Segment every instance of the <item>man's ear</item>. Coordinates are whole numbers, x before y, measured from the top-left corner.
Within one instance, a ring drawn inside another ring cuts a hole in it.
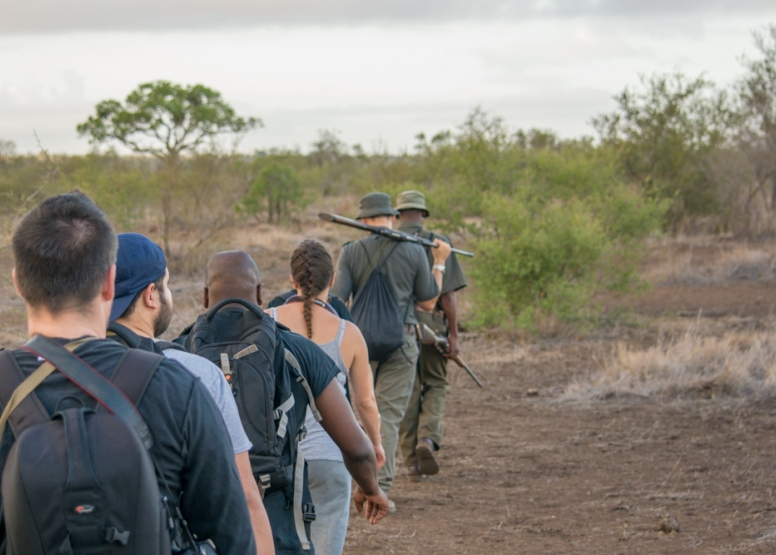
[[[158,292],[159,297],[162,293],[156,289],[155,283],[152,282],[145,288],[142,294],[143,301],[146,307],[151,309],[155,309],[159,307],[161,303],[161,299],[158,297],[155,299],[153,295],[154,292]]]
[[[115,287],[116,269],[116,265],[112,264],[109,269],[102,285],[101,296],[104,301],[112,301],[115,296]]]
[[[329,288],[333,287],[334,283],[335,283],[336,273],[335,271],[332,275],[331,279],[329,283]]]
[[[262,295],[263,289],[263,284],[259,284],[258,283],[256,292],[257,296],[257,303],[260,307],[263,303]]]
[[[19,288],[16,274],[15,267],[12,270],[12,279],[14,286],[15,289],[17,293],[22,299],[24,298]]]
[[[203,305],[205,309],[209,308],[209,296],[208,289],[207,287],[203,287]]]

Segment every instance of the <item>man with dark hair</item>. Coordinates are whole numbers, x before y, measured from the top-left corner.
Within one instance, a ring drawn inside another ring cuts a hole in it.
[[[405,416],[400,427],[400,445],[410,479],[414,481],[421,481],[424,475],[438,474],[439,468],[435,452],[440,448],[443,432],[442,424],[448,387],[446,361],[448,357],[455,357],[458,353],[457,307],[456,291],[467,286],[466,280],[457,258],[453,252],[439,269],[444,273],[439,299],[431,311],[416,308],[415,313],[419,322],[427,325],[438,335],[447,336],[450,350],[442,355],[434,346],[422,345],[418,362],[416,379]],[[398,194],[396,208],[400,215],[400,230],[430,240],[439,238],[449,243],[449,237],[423,229],[423,222],[429,215],[423,193],[411,190]],[[432,266],[435,262],[431,249],[427,249],[428,265]]]
[[[397,242],[383,236],[371,234],[363,238],[345,245],[338,261],[336,277],[332,292],[344,300],[355,298],[361,288],[365,286],[372,271],[378,267],[382,268],[397,304],[399,313],[403,320],[403,343],[383,361],[370,361],[375,377],[375,394],[381,419],[381,433],[387,461],[378,474],[380,486],[386,493],[390,490],[394,477],[399,425],[407,408],[415,377],[415,366],[419,351],[414,326],[417,322],[414,309],[416,304],[431,310],[437,299],[443,277],[437,266],[443,265],[450,252],[449,244],[437,240],[438,247],[432,250],[436,265],[433,270],[428,265],[426,254],[421,246],[408,242]],[[358,219],[369,225],[392,228],[397,213],[391,207],[390,196],[376,191],[361,198]]]
[[[117,236],[103,213],[88,197],[78,192],[47,198],[23,218],[12,239],[14,259],[13,281],[26,304],[29,336],[41,335],[63,345],[75,339],[90,339],[75,347],[73,353],[106,379],[110,379],[128,348],[106,338],[106,330],[115,290]],[[157,476],[160,491],[171,493],[170,503],[179,507],[191,530],[200,540],[211,539],[220,554],[248,554],[256,551],[250,519],[228,436],[220,415],[211,397],[196,378],[172,360],[163,360],[153,374],[137,407],[153,438],[150,453],[162,474]],[[74,407],[96,407],[97,401],[59,372],[54,372],[30,394],[48,414]],[[42,359],[26,349],[16,349],[11,354],[25,378],[42,366]],[[0,468],[4,468],[15,438],[11,428],[5,428],[0,449]],[[3,544],[7,536],[4,523],[0,528]],[[94,507],[84,506],[78,508],[87,515]]]
[[[288,429],[283,433],[290,434],[292,422],[299,424],[290,437],[297,438],[304,428],[305,416],[311,395],[322,419],[320,423],[340,449],[346,466],[357,485],[354,496],[358,510],[366,508],[365,514],[372,524],[379,522],[388,511],[388,500],[378,486],[374,450],[371,443],[359,426],[347,401],[335,378],[340,370],[329,356],[311,341],[274,322],[267,315],[269,328],[275,330],[277,340],[272,371],[280,383],[284,348],[288,350],[298,363],[302,380],[291,380],[293,401],[288,409]],[[194,347],[188,334],[196,334],[198,323],[206,321],[211,329],[219,330],[218,343],[241,337],[245,330],[253,329],[262,319],[256,313],[261,315],[262,287],[259,270],[251,256],[241,250],[217,253],[208,261],[206,282],[203,292],[204,308],[211,308],[226,302],[217,312],[201,315],[195,324],[176,340],[190,349]],[[296,491],[299,485],[295,476],[291,489],[269,487],[263,497],[271,525],[277,554],[284,555],[312,553],[309,544],[309,518],[302,522],[295,522]],[[298,490],[305,498],[309,498],[305,474],[304,482]],[[253,306],[253,311],[240,304],[231,304],[229,300],[239,300]]]
[[[193,375],[200,379],[216,403],[228,431],[235,456],[235,460],[249,508],[255,536],[260,555],[271,555],[274,551],[271,529],[251,468],[248,453],[252,446],[244,431],[230,387],[219,368],[205,358],[187,352],[176,344],[154,340],[168,329],[173,313],[173,300],[169,285],[169,273],[165,256],[162,249],[145,236],[135,233],[118,234],[118,252],[116,268],[116,292],[108,328],[108,337],[121,342],[130,347],[160,353],[176,361]]]

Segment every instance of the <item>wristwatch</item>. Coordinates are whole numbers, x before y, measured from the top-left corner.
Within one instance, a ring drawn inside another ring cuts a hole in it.
[[[446,269],[445,265],[437,264],[433,266],[433,269],[440,271],[442,273],[444,273]]]

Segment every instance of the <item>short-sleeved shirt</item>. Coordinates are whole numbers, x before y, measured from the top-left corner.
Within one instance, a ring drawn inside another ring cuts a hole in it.
[[[234,453],[239,454],[250,450],[252,445],[243,428],[232,391],[221,370],[208,360],[203,357],[177,349],[167,349],[163,351],[165,356],[178,362],[187,370],[195,376],[199,378],[214,400],[222,417],[231,441]]]
[[[193,533],[200,538],[209,538],[214,542],[219,553],[256,553],[250,518],[228,435],[219,412],[212,398],[199,380],[173,360],[164,360],[155,373],[137,409],[147,423],[154,440],[151,451]],[[75,353],[106,378],[110,377],[128,347],[112,340],[92,340],[78,347]],[[77,398],[87,407],[96,406],[96,401],[71,382],[62,373],[54,372],[34,391],[48,412],[52,414],[63,397]],[[14,354],[24,374],[28,377],[43,361],[27,351],[17,349]],[[4,468],[14,437],[9,427],[5,429],[0,447],[0,468]],[[4,526],[0,531],[2,544],[6,538]],[[165,483],[160,480],[160,490],[166,491]],[[58,339],[63,345],[70,340]]]
[[[407,242],[400,242],[378,235],[370,235],[359,240],[345,244],[338,261],[336,280],[331,292],[345,300],[355,295],[368,278],[370,259],[379,267],[379,260],[385,260],[382,269],[395,296],[400,312],[403,316],[405,324],[417,324],[414,309],[415,303],[429,300],[438,295],[438,288],[423,248],[418,244]]]
[[[442,286],[440,295],[461,289],[467,286],[467,282],[463,270],[455,253],[451,253],[445,263],[445,271],[443,275]],[[439,238],[445,241],[452,246],[452,242],[446,235],[424,229],[421,223],[417,222],[405,222],[400,225],[399,230],[411,234],[416,235],[425,239],[432,240]],[[432,248],[425,247],[429,264],[432,268],[434,263]]]

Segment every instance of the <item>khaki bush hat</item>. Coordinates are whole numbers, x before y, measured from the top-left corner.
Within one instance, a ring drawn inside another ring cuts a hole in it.
[[[359,202],[359,211],[355,219],[370,218],[380,216],[395,216],[399,213],[393,209],[391,205],[391,200],[388,194],[380,192],[374,192],[366,195],[361,198]]]
[[[398,196],[396,210],[399,211],[413,209],[424,211],[427,218],[430,215],[425,202],[425,196],[422,192],[414,190],[401,192]]]

